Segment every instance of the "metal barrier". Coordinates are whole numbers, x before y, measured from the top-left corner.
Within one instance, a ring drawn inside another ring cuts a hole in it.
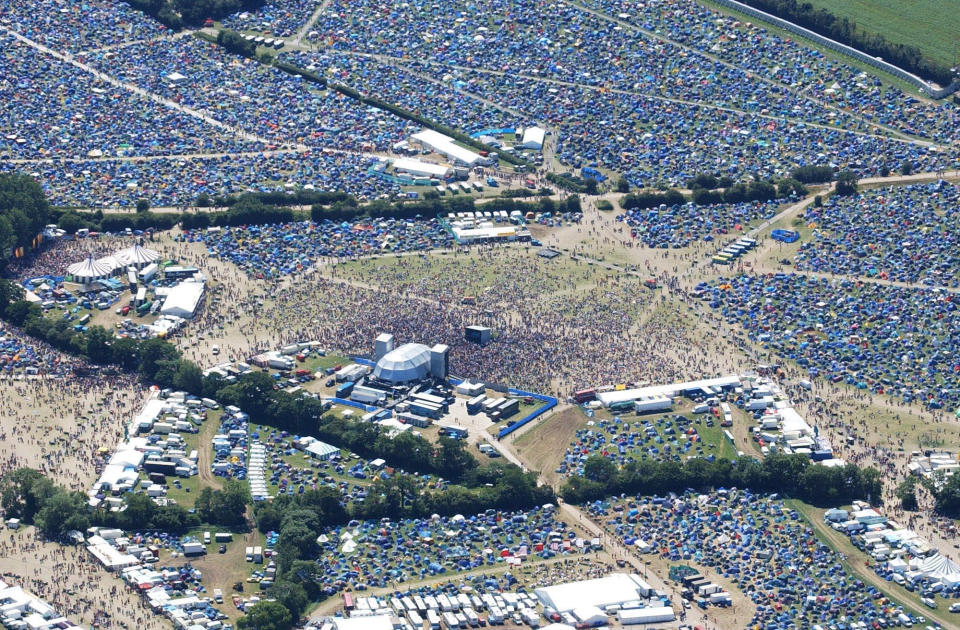
[[[821,45],[839,53],[850,56],[877,69],[897,77],[916,87],[925,95],[935,99],[941,99],[954,93],[960,88],[960,80],[956,79],[944,88],[937,88],[928,83],[921,78],[899,67],[829,38],[784,19],[745,4],[736,0],[714,0],[717,4],[775,25],[800,36],[814,41]]]
[[[507,392],[511,395],[529,397],[545,402],[546,404],[523,418],[517,422],[500,430],[497,435],[498,440],[508,435],[557,406],[558,400],[553,397],[510,388]]]

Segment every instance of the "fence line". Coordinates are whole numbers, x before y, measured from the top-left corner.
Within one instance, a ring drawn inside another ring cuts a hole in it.
[[[936,88],[921,78],[897,66],[812,31],[787,20],[734,0],[714,0],[717,4],[775,25],[800,36],[814,41],[823,46],[835,51],[852,57],[877,69],[897,77],[909,83],[917,88],[924,94],[935,99],[941,99],[954,93],[960,88],[960,80],[956,79],[949,85],[943,88]]]

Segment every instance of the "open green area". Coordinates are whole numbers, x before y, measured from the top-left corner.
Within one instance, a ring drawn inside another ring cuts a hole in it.
[[[957,20],[944,13],[957,5],[936,0],[914,0],[907,2],[896,0],[807,0],[816,9],[826,9],[840,19],[845,18],[855,23],[866,31],[881,34],[891,43],[915,46],[926,56],[947,67],[955,67],[960,39]]]

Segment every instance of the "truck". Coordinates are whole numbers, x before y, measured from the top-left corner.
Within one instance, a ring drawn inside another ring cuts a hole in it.
[[[275,358],[268,359],[268,367],[279,370],[288,370],[292,368],[294,364],[293,360],[286,357],[279,357]]]
[[[622,625],[647,624],[673,621],[675,618],[674,610],[670,607],[661,606],[663,607],[656,607],[622,610],[618,611],[617,615],[618,619]]]
[[[201,555],[205,554],[206,550],[203,544],[199,542],[188,542],[183,545],[183,553],[185,556],[194,555]]]
[[[577,404],[580,404],[591,401],[595,399],[597,393],[595,389],[586,389],[575,392],[573,396],[574,400]]]
[[[640,398],[634,401],[634,408],[637,413],[644,413],[656,411],[664,411],[672,408],[672,399],[664,396],[652,396]]]

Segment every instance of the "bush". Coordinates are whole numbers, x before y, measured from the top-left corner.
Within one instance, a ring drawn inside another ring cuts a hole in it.
[[[626,195],[620,199],[620,205],[624,210],[635,209],[646,209],[658,207],[661,205],[672,206],[681,205],[687,202],[686,197],[677,190],[671,189],[662,194],[645,191]]]
[[[806,166],[795,169],[791,174],[791,178],[805,184],[818,183],[825,183],[833,180],[834,173],[833,168],[826,166]]]
[[[701,174],[687,181],[686,187],[691,190],[699,188],[710,190],[717,188],[720,186],[718,178],[712,175],[706,174]]]
[[[835,190],[835,193],[840,196],[848,196],[856,194],[857,190],[857,179],[854,173],[848,170],[845,170],[838,174]]]
[[[597,194],[597,180],[590,178],[582,178],[569,173],[557,173],[549,172],[546,176],[547,180],[562,189],[571,192],[587,194]]]
[[[601,211],[612,211],[614,208],[612,203],[607,200],[603,199],[596,202],[596,208]]]

